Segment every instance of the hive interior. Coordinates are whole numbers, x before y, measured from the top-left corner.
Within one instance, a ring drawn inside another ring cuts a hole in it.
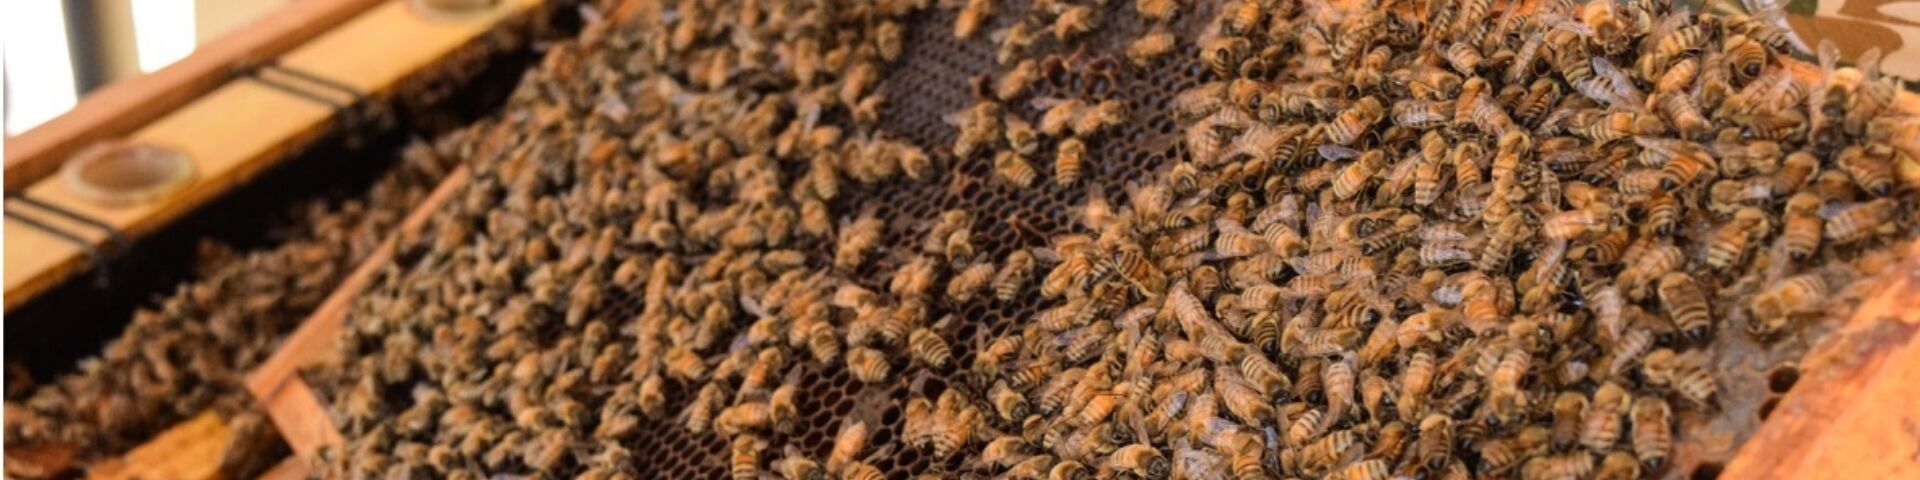
[[[990,161],[955,161],[949,151],[958,130],[944,118],[973,104],[971,80],[980,75],[996,75],[1005,68],[995,63],[995,45],[983,34],[969,41],[956,40],[952,32],[956,11],[936,8],[913,15],[904,55],[892,65],[880,87],[889,99],[880,129],[913,142],[935,156],[939,174],[921,182],[896,181],[873,190],[855,190],[835,201],[836,212],[858,211],[858,205],[879,204],[875,215],[888,223],[885,245],[907,245],[918,241],[945,210],[959,209],[1026,223],[1030,228],[998,228],[997,222],[977,221],[974,240],[982,258],[1002,259],[1015,250],[1047,245],[1047,238],[1070,231],[1075,209],[1082,205],[1091,185],[1116,195],[1127,181],[1139,181],[1183,155],[1177,124],[1168,111],[1172,96],[1208,78],[1190,41],[1151,69],[1122,68],[1116,85],[1072,74],[1059,84],[1042,80],[1030,97],[1120,98],[1129,102],[1135,119],[1093,144],[1088,179],[1070,186],[1053,182],[1045,168],[1033,188],[1020,189],[993,180]],[[805,398],[799,407],[804,417],[792,433],[771,436],[768,454],[777,458],[778,445],[793,444],[815,459],[825,459],[842,424],[858,420],[870,426],[870,446],[898,442],[903,426],[902,406],[909,397],[936,397],[948,386],[962,381],[960,369],[947,374],[916,368],[891,385],[869,385],[856,381],[841,362],[824,369],[814,362],[800,361],[794,371]],[[725,478],[729,444],[715,433],[693,435],[671,417],[647,425],[633,449],[641,478]],[[1051,305],[1030,283],[1014,302],[999,302],[986,295],[959,306],[937,301],[929,319],[950,311],[959,318],[944,331],[959,366],[971,365],[977,349],[998,336],[1017,331],[1020,324]],[[1078,43],[1092,52],[1119,52],[1150,27],[1129,9],[1117,8],[1107,24]],[[869,459],[893,480],[937,471],[932,459],[911,448],[896,448],[891,455]],[[855,279],[874,291],[885,291],[886,275],[905,258],[884,255]],[[1186,39],[1212,16],[1213,2],[1195,2],[1194,9],[1178,18]],[[613,305],[613,318],[631,318],[642,310],[637,294]],[[1058,53],[1059,44],[1046,41],[1029,53],[1032,58]],[[996,14],[982,32],[1004,28],[1016,15]],[[968,471],[964,454],[939,467],[951,473]],[[679,411],[693,391],[670,397],[668,411]],[[1004,2],[1003,12],[1025,11],[1026,1]],[[1045,138],[1039,151],[1051,153],[1058,139]],[[831,259],[833,244],[823,244],[817,254]],[[1039,111],[1023,105],[1019,113],[1036,119]]]
[[[1043,80],[1030,97],[1119,98],[1131,104],[1133,119],[1094,144],[1094,171],[1078,185],[1058,185],[1045,167],[1034,188],[1019,189],[994,181],[990,161],[954,161],[949,151],[958,130],[946,117],[973,104],[974,77],[1000,74],[1006,67],[994,63],[995,44],[983,35],[964,42],[953,37],[954,9],[933,9],[913,14],[904,56],[890,66],[880,87],[890,100],[878,129],[933,153],[940,168],[933,178],[914,183],[900,179],[873,189],[854,189],[832,202],[842,218],[869,204],[887,224],[885,245],[907,245],[918,241],[944,210],[961,209],[1005,220],[976,222],[975,241],[983,258],[1001,259],[1014,250],[1045,246],[1052,236],[1073,231],[1074,212],[1096,186],[1115,198],[1128,181],[1142,181],[1186,155],[1168,102],[1178,93],[1215,78],[1201,63],[1191,39],[1214,15],[1219,2],[1197,1],[1173,23],[1181,39],[1177,50],[1151,68],[1121,68],[1114,84],[1074,74],[1057,83]],[[1825,331],[1823,325],[1765,344],[1743,335],[1719,335],[1714,346],[1721,385],[1721,410],[1711,416],[1689,409],[1680,415],[1674,465],[1664,471],[1711,477],[1764,417],[1765,412],[1792,383],[1794,361]],[[772,434],[763,460],[778,459],[781,446],[792,445],[814,459],[825,459],[842,425],[859,420],[872,428],[870,446],[899,443],[903,424],[901,407],[910,397],[932,398],[961,381],[962,372],[941,373],[919,368],[905,370],[900,381],[873,386],[856,381],[841,362],[825,368],[811,361],[798,361],[787,377],[800,386],[802,419],[792,432]],[[722,478],[728,476],[728,442],[716,433],[691,433],[675,415],[646,422],[630,447],[641,478]],[[960,319],[941,332],[953,346],[956,364],[971,365],[976,351],[991,339],[1010,333],[1051,304],[1030,284],[1014,302],[999,302],[984,298],[961,304],[935,301],[929,319],[950,311]],[[961,454],[939,465],[928,455],[908,447],[868,458],[892,480],[935,472],[991,474]],[[1116,54],[1151,27],[1127,5],[1117,5],[1100,28],[1072,48]],[[904,261],[906,254],[885,255],[863,268],[854,280],[877,292],[886,289],[886,274]],[[638,292],[615,292],[606,316],[631,319],[643,309]],[[1026,0],[1003,2],[982,33],[1002,29],[1028,7]],[[669,393],[668,412],[680,412],[694,394],[689,390]],[[1041,42],[1027,57],[1066,54],[1056,42]],[[1022,116],[1035,119],[1040,112],[1024,102],[1014,102]],[[827,242],[810,254],[832,259],[832,244]],[[1040,152],[1051,152],[1058,139],[1043,136]],[[1715,310],[1733,309],[1731,299],[1719,299]]]
[[[999,259],[1016,250],[1047,245],[1051,237],[1073,231],[1074,211],[1092,191],[1120,192],[1128,182],[1143,181],[1174,162],[1188,160],[1168,104],[1176,93],[1215,78],[1201,66],[1189,39],[1213,16],[1214,2],[1199,2],[1179,17],[1181,48],[1152,69],[1123,68],[1110,80],[1073,74],[1040,86],[1032,97],[1120,98],[1130,104],[1133,119],[1095,141],[1090,179],[1063,187],[1046,170],[1032,189],[1017,189],[994,180],[989,161],[956,161],[948,152],[957,130],[943,118],[972,104],[972,78],[982,74],[998,75],[1004,68],[994,63],[994,45],[984,37],[962,42],[952,37],[953,10],[921,11],[910,18],[904,56],[890,65],[880,88],[892,102],[884,109],[881,131],[905,139],[934,155],[940,168],[931,177],[914,183],[899,178],[874,188],[851,188],[831,203],[840,219],[867,208],[887,224],[882,246],[914,245],[945,210],[964,209],[984,218],[974,236],[981,257]],[[901,369],[900,381],[869,385],[854,379],[840,362],[824,368],[811,361],[797,361],[786,379],[799,387],[801,421],[793,431],[771,434],[765,460],[777,458],[780,447],[792,446],[814,458],[826,458],[836,432],[851,421],[863,421],[873,429],[870,446],[898,445],[903,435],[903,406],[910,398],[933,398],[962,381],[957,373],[940,373],[921,368]],[[1768,400],[1791,386],[1789,370],[1769,370],[1797,358],[1820,331],[1816,329],[1765,345],[1738,334],[1718,335],[1714,347],[1720,382],[1720,409],[1711,416],[1683,409],[1674,466],[1668,472],[1713,472],[1755,427]],[[679,478],[719,478],[728,473],[728,441],[713,433],[695,434],[682,427],[678,414],[642,424],[639,435],[627,443],[640,477]],[[1030,284],[1014,302],[981,299],[955,304],[944,299],[932,301],[928,319],[951,313],[959,319],[939,332],[953,347],[957,365],[969,365],[984,342],[1011,332],[1055,302],[1042,298]],[[988,472],[961,455],[939,462],[912,448],[892,448],[867,459],[893,479],[925,473]],[[1128,8],[1116,8],[1098,32],[1075,42],[1072,48],[1093,52],[1118,52],[1149,27]],[[888,273],[909,259],[911,249],[894,249],[857,271],[852,280],[874,291],[885,291]],[[611,291],[598,316],[618,321],[637,317],[643,309],[638,291]],[[679,413],[693,394],[691,387],[669,393],[666,411]],[[1030,56],[1069,55],[1052,42],[1043,42]],[[832,243],[816,243],[808,257],[832,258]],[[995,31],[1017,15],[999,14],[981,31]],[[1039,112],[1023,102],[1012,104],[1022,117],[1035,118]],[[1716,311],[1739,310],[1731,299],[1716,299]],[[1023,12],[1024,2],[1002,4],[1002,12]],[[1047,137],[1039,149],[1052,152],[1056,140]]]

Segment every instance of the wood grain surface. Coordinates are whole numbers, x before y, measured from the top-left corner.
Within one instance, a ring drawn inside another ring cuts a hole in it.
[[[203,95],[231,79],[234,65],[275,57],[386,0],[305,0],[289,4],[197,47],[192,54],[157,71],[109,84],[88,94],[70,111],[6,141],[4,191],[17,192],[53,173],[66,158],[97,141],[125,135]]]
[[[467,167],[461,166],[448,175],[425,200],[409,214],[395,232],[390,234],[361,263],[285,341],[277,351],[247,376],[246,387],[267,409],[269,415],[298,456],[311,456],[321,445],[340,444],[343,440],[338,430],[332,423],[317,395],[299,377],[298,370],[320,359],[332,350],[352,301],[373,281],[379,270],[390,262],[398,236],[417,231],[466,184],[469,176]]]
[[[334,113],[333,108],[246,79],[224,84],[128,134],[125,139],[178,149],[193,161],[196,173],[187,185],[154,202],[122,207],[101,206],[79,195],[56,176],[40,179],[23,190],[30,197],[102,220],[134,239],[155,230],[236,186],[246,182],[299,147],[324,133]],[[428,69],[504,21],[532,10],[541,0],[504,0],[496,9],[454,20],[422,16],[404,1],[387,1],[281,55],[277,63],[344,83],[379,98],[411,74]],[[10,218],[5,222],[5,306],[8,311],[87,266],[85,247]],[[21,211],[78,235],[95,247],[103,246],[108,234],[8,201],[9,209]]]

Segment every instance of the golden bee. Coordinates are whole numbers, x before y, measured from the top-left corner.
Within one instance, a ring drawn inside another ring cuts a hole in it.
[[[1643,397],[1634,400],[1630,414],[1632,433],[1632,446],[1633,454],[1640,464],[1649,469],[1658,469],[1664,465],[1672,449],[1672,412],[1667,402],[1659,397]]]
[[[1844,206],[1826,217],[1822,232],[1824,240],[1840,244],[1854,243],[1892,230],[1897,224],[1891,221],[1896,214],[1894,201],[1883,198],[1879,198],[1865,202]]]
[[[995,97],[1003,101],[1012,101],[1026,94],[1042,76],[1041,68],[1036,61],[1030,59],[1019,62],[995,81],[993,90]]]
[[[970,301],[979,293],[989,287],[996,274],[994,267],[991,263],[976,263],[966,267],[949,280],[947,291],[948,298],[961,303]]]
[[[1683,272],[1669,272],[1661,276],[1656,289],[1660,302],[1677,328],[1689,338],[1697,342],[1706,340],[1713,326],[1713,319],[1704,293],[1691,276]]]
[[[1039,173],[1027,159],[1012,151],[1000,151],[995,154],[992,164],[996,178],[1011,186],[1024,189],[1032,187],[1037,180]]]
[[[964,6],[956,17],[953,29],[955,38],[965,40],[973,37],[987,20],[994,12],[996,6],[992,0],[967,0]]]
[[[1748,328],[1749,333],[1765,338],[1780,334],[1795,316],[1819,311],[1830,295],[1830,288],[1827,281],[1818,274],[1803,274],[1787,278],[1771,285],[1753,298],[1749,306],[1752,316],[1749,321]]]
[[[1328,125],[1328,139],[1337,145],[1350,145],[1363,134],[1386,113],[1380,101],[1372,97],[1363,97],[1337,115]]]
[[[1077,137],[1069,137],[1058,143],[1054,165],[1054,176],[1057,182],[1064,184],[1073,184],[1078,182],[1086,172],[1087,152],[1087,145]]]
[[[1175,50],[1177,39],[1173,33],[1164,29],[1156,29],[1147,33],[1130,43],[1126,51],[1126,56],[1131,63],[1139,67],[1151,67]],[[1142,0],[1142,3],[1154,3],[1173,4],[1176,0]]]

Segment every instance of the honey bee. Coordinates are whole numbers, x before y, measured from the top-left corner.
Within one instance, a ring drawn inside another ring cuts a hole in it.
[[[956,17],[953,29],[955,38],[961,40],[971,39],[994,12],[996,7],[993,0],[967,0],[964,6]]]
[[[1076,99],[1041,99],[1051,101],[1045,108],[1038,125],[1041,132],[1050,136],[1060,136],[1068,133],[1078,118],[1084,116],[1086,111],[1090,109],[1084,100]]]
[[[1887,196],[1893,191],[1892,164],[1882,157],[1868,154],[1865,149],[1858,146],[1849,146],[1834,156],[1834,164],[1845,173],[1863,190],[1877,196]]]
[[[1208,39],[1202,39],[1199,46],[1203,60],[1218,76],[1230,78],[1234,75],[1242,61],[1250,54],[1253,47],[1250,41],[1243,37],[1231,36],[1222,36]]]
[[[1414,418],[1422,412],[1427,395],[1432,387],[1437,370],[1435,360],[1432,354],[1424,350],[1417,350],[1406,360],[1405,365],[1400,371],[1400,386],[1397,406],[1401,418]]]
[[[1629,479],[1642,478],[1641,467],[1632,454],[1624,451],[1615,451],[1606,455],[1593,475],[1595,479]]]
[[[1326,363],[1320,375],[1323,382],[1323,391],[1329,414],[1323,419],[1325,423],[1316,428],[1317,431],[1325,431],[1331,426],[1338,423],[1355,404],[1354,400],[1356,381],[1354,359],[1352,354],[1348,354]]]
[[[1710,334],[1713,322],[1704,293],[1689,275],[1683,272],[1669,272],[1660,277],[1657,291],[1659,300],[1677,328],[1691,339],[1697,342],[1705,341]]]
[[[1364,97],[1340,112],[1328,125],[1327,130],[1328,140],[1339,145],[1351,145],[1387,112],[1378,100],[1372,97]]]
[[[1032,412],[1025,396],[1007,386],[1005,382],[995,382],[988,394],[990,402],[1001,419],[1009,423],[1018,422],[1028,417]]]
[[[759,478],[760,474],[758,465],[761,451],[765,448],[765,441],[749,435],[735,437],[732,445],[730,461],[731,467],[731,477],[737,480],[750,480]],[[547,466],[536,466],[535,468],[550,468],[554,462],[541,462]],[[534,466],[535,462],[528,462],[530,466]]]
[[[1027,449],[1026,440],[1018,436],[1009,435],[1001,437],[989,442],[981,450],[979,460],[984,463],[1004,468],[1012,466],[1026,460],[1028,456],[1025,452]]]
[[[1521,439],[1513,437],[1488,440],[1477,445],[1480,457],[1485,461],[1489,471],[1496,473],[1506,472],[1526,458],[1528,448]]]
[[[1144,18],[1156,21],[1166,21],[1172,19],[1177,13],[1182,4],[1181,0],[1136,0],[1136,11]]]
[[[891,372],[891,365],[885,354],[870,348],[856,346],[848,348],[846,353],[848,369],[853,372],[856,378],[867,384],[877,384],[885,381]]]
[[[845,473],[848,466],[860,461],[868,441],[868,427],[863,421],[854,420],[844,424],[836,435],[825,465],[828,473]]]
[[[1630,418],[1632,422],[1632,449],[1635,458],[1648,469],[1656,470],[1663,466],[1672,448],[1671,417],[1671,409],[1664,399],[1644,395],[1633,402]]]
[[[1434,100],[1403,100],[1394,103],[1391,108],[1391,118],[1394,124],[1405,127],[1419,129],[1429,129],[1443,125],[1450,120],[1454,112],[1450,105],[1442,101]]]
[[[1163,28],[1155,28],[1129,44],[1125,54],[1130,62],[1136,66],[1143,68],[1151,67],[1160,59],[1173,52],[1176,46],[1177,37],[1171,32]],[[1141,4],[1155,3],[1160,4],[1176,4],[1178,0],[1141,0]]]
[[[1076,136],[1092,136],[1097,135],[1104,131],[1120,125],[1127,121],[1129,113],[1127,104],[1124,100],[1108,99],[1081,110],[1070,120],[1069,127]]]
[[[1303,468],[1312,471],[1319,471],[1338,462],[1341,455],[1360,441],[1359,435],[1352,430],[1343,430],[1333,432],[1314,441],[1300,451]]]
[[[1619,439],[1624,422],[1622,416],[1626,414],[1633,397],[1624,387],[1612,382],[1604,382],[1595,393],[1591,402],[1586,410],[1579,439],[1581,445],[1598,452],[1608,451]]]
[[[995,33],[999,40],[999,46],[996,53],[996,61],[1001,64],[1005,64],[1024,55],[1038,36],[1034,31],[1035,26],[1025,21],[1016,21],[1010,27]]]
[[[1561,479],[1568,478],[1585,478],[1592,474],[1595,467],[1593,454],[1588,452],[1574,451],[1548,456],[1535,457],[1522,466],[1520,478],[1527,480]]]
[[[952,153],[960,159],[972,158],[974,154],[992,146],[1003,134],[1002,118],[1004,114],[1004,106],[993,101],[981,101],[949,117],[951,122],[956,123],[960,131],[953,142]]]
[[[1056,181],[1062,184],[1070,184],[1077,183],[1084,174],[1085,170],[1086,145],[1077,137],[1069,137],[1058,143],[1055,161],[1055,175]]]
[[[1142,444],[1133,444],[1117,448],[1109,457],[1108,469],[1112,471],[1125,472],[1139,478],[1152,479],[1166,478],[1171,472],[1171,464],[1161,454],[1159,450],[1151,446]]]
[[[1386,459],[1370,459],[1349,464],[1338,471],[1332,477],[1344,480],[1385,480],[1392,477],[1392,466]]]
[[[1770,60],[1772,51],[1761,44],[1744,35],[1735,34],[1722,41],[1725,59],[1730,67],[1736,85],[1740,85],[1759,76]]]
[[[1449,65],[1456,71],[1464,75],[1472,75],[1480,66],[1484,58],[1479,50],[1469,43],[1459,42],[1454,42],[1444,50],[1443,55]]]
[[[1825,218],[1825,224],[1823,228],[1823,238],[1835,244],[1849,244],[1861,241],[1895,229],[1896,224],[1892,220],[1897,215],[1894,202],[1886,198],[1878,198],[1870,201],[1844,206],[1830,214],[1822,213]]]
[[[964,303],[972,300],[977,293],[987,288],[995,276],[994,266],[989,263],[977,263],[968,266],[949,280],[947,291],[948,297],[956,302]]]
[[[1658,95],[1656,106],[1662,114],[1666,116],[1676,131],[1687,137],[1697,137],[1705,133],[1712,126],[1690,95],[1680,92],[1670,92]]]
[[[997,178],[1012,186],[1023,189],[1032,187],[1038,177],[1038,171],[1024,158],[1015,152],[1002,150],[996,153],[993,162],[993,170]]]
[[[773,462],[772,467],[784,480],[826,480],[830,478],[826,470],[818,464],[790,446],[784,458]]]
[[[1610,207],[1606,204],[1595,204],[1583,209],[1560,212],[1548,217],[1540,230],[1548,239],[1565,240],[1585,236],[1591,233],[1604,233],[1610,231],[1616,222]]]
[[[1802,274],[1773,283],[1751,300],[1749,308],[1752,313],[1748,326],[1749,333],[1761,338],[1770,338],[1783,330],[1795,315],[1817,312],[1830,295],[1827,281],[1816,274]]]
[[[1267,423],[1275,417],[1272,406],[1264,400],[1265,396],[1256,391],[1234,372],[1221,368],[1221,374],[1214,377],[1215,392],[1232,413],[1244,422],[1257,425]]]
[[[1035,265],[1033,255],[1026,250],[1022,249],[1010,253],[1003,266],[995,275],[991,287],[996,299],[1003,301],[1011,301],[1024,285],[1030,276]]]
[[[1780,242],[1791,260],[1798,262],[1810,259],[1817,251],[1820,245],[1823,223],[1817,212],[1823,202],[1818,195],[1808,192],[1802,192],[1796,194],[1786,202]]]
[[[1505,416],[1523,411],[1526,407],[1527,397],[1520,389],[1521,377],[1527,373],[1531,362],[1531,355],[1525,348],[1509,348],[1500,358],[1489,379],[1491,392],[1490,401],[1497,415]]]
[[[1642,373],[1650,384],[1667,386],[1697,406],[1710,406],[1718,387],[1717,383],[1705,364],[1706,360],[1702,351],[1689,351],[1685,353],[1676,353],[1669,349],[1662,348],[1648,354],[1642,365]]]
[[[1638,256],[1628,256],[1633,259],[1617,277],[1616,284],[1627,296],[1631,300],[1644,299],[1646,282],[1656,280],[1658,276],[1683,266],[1685,260],[1684,253],[1676,246],[1664,242],[1650,247]]]
[[[1019,62],[1005,73],[994,83],[994,96],[1002,101],[1013,101],[1028,92],[1033,84],[1041,77],[1041,70],[1038,63],[1030,58]],[[1018,118],[1010,116],[1009,119]]]
[[[919,297],[928,291],[934,283],[938,266],[932,256],[917,256],[897,269],[889,279],[888,288],[890,292],[903,297]]]
[[[1685,56],[1667,65],[1664,70],[1654,81],[1654,91],[1663,95],[1677,93],[1692,85],[1696,77],[1701,71],[1700,59],[1693,56]]]
[[[883,480],[885,476],[884,472],[873,466],[864,462],[856,462],[849,463],[844,470],[840,478],[847,480]]]
[[[1349,164],[1343,168],[1332,184],[1332,192],[1337,199],[1348,199],[1356,195],[1366,186],[1370,183],[1373,177],[1386,167],[1385,153],[1379,150],[1371,150],[1361,155],[1359,159]]]
[[[952,355],[951,349],[939,335],[926,328],[922,327],[914,330],[908,337],[908,344],[915,359],[930,368],[938,370],[943,370],[951,363]],[[877,377],[884,378],[886,373],[882,372]]]
[[[835,251],[835,266],[842,269],[854,269],[863,264],[869,251],[873,250],[880,241],[883,225],[880,220],[870,217],[865,217],[855,221],[841,232],[839,241]]]

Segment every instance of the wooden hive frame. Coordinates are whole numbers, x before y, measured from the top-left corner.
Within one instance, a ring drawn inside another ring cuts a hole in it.
[[[1920,303],[1920,241],[1902,248],[1904,261],[1875,279],[1869,296],[1845,323],[1804,357],[1800,380],[1722,472],[1729,478],[1908,478],[1920,476],[1920,410],[1914,403],[1920,392],[1920,311],[1907,307]],[[390,259],[397,234],[418,230],[467,181],[467,172],[464,166],[447,177],[368,258],[360,264],[270,358],[247,376],[247,389],[260,400],[296,454],[267,474],[270,478],[303,478],[313,466],[312,460],[321,447],[344,441],[316,394],[299,378],[296,371],[330,352],[351,302],[371,281],[376,271]],[[204,462],[218,462],[218,454],[206,455],[208,444],[224,440],[225,426],[209,414],[187,421],[127,455],[124,464],[154,472],[212,472]],[[1789,59],[1788,66],[1802,82],[1818,81],[1817,67]],[[1896,107],[1903,114],[1920,115],[1920,96],[1903,92]],[[1920,135],[1905,135],[1895,140],[1908,157],[1920,157]],[[129,466],[94,473],[101,478],[122,478]],[[174,459],[160,463],[148,459]]]
[[[85,241],[84,245],[8,215],[5,251],[5,308],[10,311],[89,267],[88,250],[120,248],[108,231],[66,218],[16,199],[22,196],[94,219],[112,228],[124,240],[134,240],[154,232],[271,168],[327,134],[344,113],[326,103],[385,105],[398,93],[416,90],[447,73],[468,70],[492,50],[495,35],[515,35],[538,16],[543,0],[495,0],[492,7],[458,16],[419,11],[410,0],[329,0],[294,3],[253,25],[226,36],[160,71],[107,87],[85,98],[74,110],[8,141],[5,185],[9,213],[21,212]],[[121,141],[145,143],[176,149],[192,160],[194,173],[184,186],[152,201],[126,206],[105,206],[85,198],[52,173],[71,156],[90,146]],[[295,80],[268,70],[260,75],[306,86],[309,99],[242,75],[250,66],[270,65],[327,79],[350,91]]]
[[[87,96],[75,109],[9,141],[4,167],[8,207],[80,236],[94,248],[108,248],[109,234],[15,200],[17,194],[101,221],[131,241],[152,233],[282,162],[327,134],[341,111],[246,78],[239,73],[248,66],[273,65],[316,76],[352,89],[372,105],[390,105],[396,95],[479,70],[474,66],[514,38],[547,21],[554,7],[572,3],[541,0],[495,0],[490,8],[454,14],[422,11],[408,0],[317,0],[293,3],[197,49],[192,55],[159,71],[108,86]],[[125,140],[153,143],[184,151],[194,164],[195,175],[186,186],[151,202],[125,207],[99,206],[79,196],[53,175],[70,156],[94,144]],[[121,456],[91,466],[88,478],[215,478],[229,429],[225,421],[210,410],[178,424]],[[7,216],[5,306],[9,311],[88,267],[85,247]],[[8,445],[8,464],[19,461],[60,470],[73,459],[60,447],[26,448]],[[300,462],[285,462],[266,475],[275,478],[304,478]],[[466,176],[462,168],[449,175],[428,203],[440,201]],[[308,87],[342,104],[356,101],[348,93]],[[357,272],[343,284],[365,283],[368,272]],[[406,225],[418,225],[423,219],[409,218]]]

